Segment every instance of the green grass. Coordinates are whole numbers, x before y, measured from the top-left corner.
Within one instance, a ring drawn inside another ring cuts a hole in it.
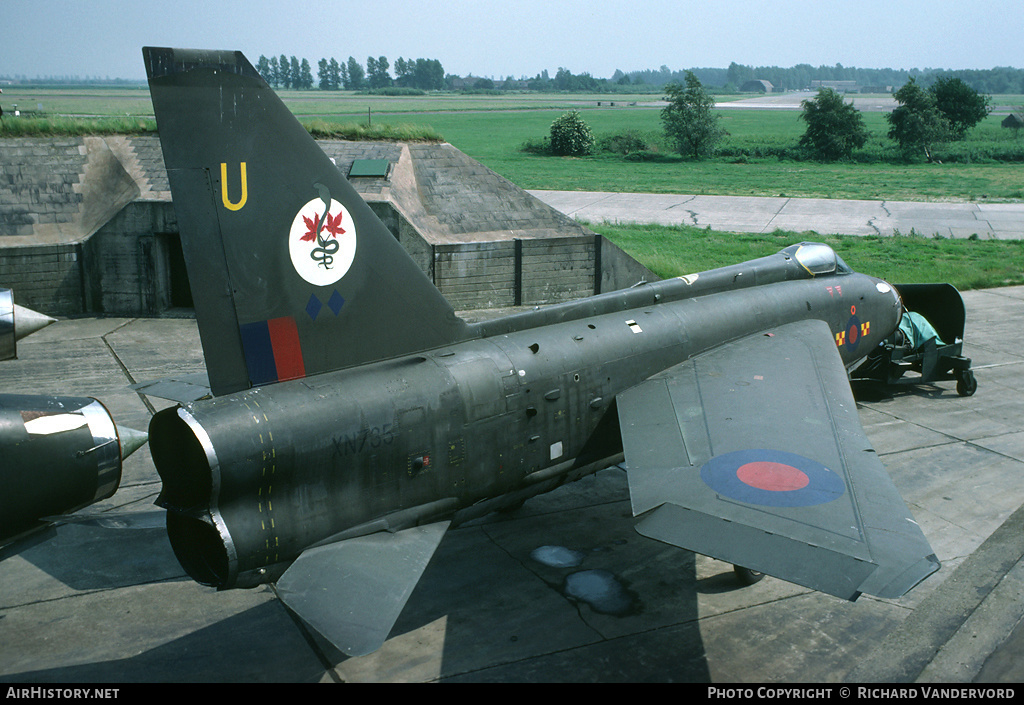
[[[768,234],[748,234],[728,233],[684,226],[590,224],[588,227],[609,239],[661,277],[668,278],[711,269],[774,253],[789,245],[806,240],[828,243],[853,269],[897,283],[932,283],[947,282],[962,290],[1024,284],[1024,242],[967,240],[900,235],[892,237],[826,235],[780,231]]]
[[[796,111],[729,110],[723,121],[730,134],[721,147],[731,155],[700,161],[683,160],[663,145],[650,161],[626,161],[620,156],[558,157],[524,153],[521,148],[526,141],[541,139],[549,133],[551,122],[562,113],[556,110],[522,112],[511,116],[501,113],[420,115],[416,121],[432,126],[452,144],[520,186],[529,189],[835,198],[922,201],[1011,201],[1024,199],[1024,163],[951,163],[935,164],[880,161],[829,164],[761,156],[734,156],[741,150],[751,150],[763,145],[795,145],[804,129]],[[657,134],[662,131],[658,109],[589,109],[582,114],[598,139],[607,134],[629,130]],[[977,129],[982,137],[963,143],[965,150],[996,142],[1024,154],[1024,138],[1015,141],[1011,131],[1000,128],[996,117],[990,117],[985,126]],[[896,149],[884,134],[883,113],[866,114],[877,152]]]
[[[153,116],[153,111],[148,87],[72,88],[26,88],[16,85],[4,86],[4,93],[0,98],[5,112],[4,119],[13,113],[14,104],[22,111],[40,111],[49,115],[118,117],[129,115]]]
[[[379,115],[403,115],[429,113],[510,112],[545,110],[584,110],[597,107],[599,101],[606,107],[613,101],[619,110],[632,103],[649,103],[660,99],[661,95],[620,95],[549,93],[514,93],[491,95],[464,93],[428,93],[422,96],[387,96],[343,91],[333,92],[284,90],[277,92],[287,107],[299,116],[348,119],[354,117],[365,117],[369,109],[375,122]]]
[[[27,137],[72,136],[115,134],[156,134],[156,121],[152,118],[135,117],[129,116],[121,117],[89,118],[58,116],[35,117],[31,116],[16,117],[5,115],[0,126],[0,137]]]
[[[721,145],[722,156],[698,162],[681,159],[663,142],[659,108],[650,107],[661,95],[603,95],[555,94],[374,96],[347,92],[281,91],[282,100],[320,137],[366,140],[445,140],[523,188],[538,189],[920,201],[1024,201],[1024,160],[1024,142],[1024,136],[999,127],[1000,116],[991,116],[970,134],[969,139],[936,150],[943,164],[902,163],[888,137],[884,113],[861,113],[873,137],[852,163],[823,164],[788,157],[805,129],[797,110],[719,110],[728,135]],[[52,127],[31,118],[12,119],[9,111],[0,127],[0,136],[153,132],[152,114],[152,108],[146,88],[24,89],[10,87],[2,97],[8,112],[13,104],[54,114]],[[597,138],[631,130],[648,136],[651,144],[642,161],[629,161],[620,155],[604,154],[581,158],[543,156],[522,151],[524,143],[548,136],[551,123],[567,109],[579,109]],[[68,122],[55,114],[105,116],[97,121],[77,118]],[[374,130],[365,130],[368,109]]]
[[[363,123],[341,123],[331,122],[319,119],[301,121],[309,132],[317,139],[340,139],[354,141],[440,142],[444,138],[430,126],[401,123],[378,123],[370,125]]]
[[[279,90],[278,94],[287,107],[299,117],[340,117],[345,119],[365,117],[369,108],[374,117],[381,113],[401,113],[583,109],[596,106],[598,101],[624,106],[634,102],[648,102],[660,100],[661,94],[606,94],[513,93],[497,95],[480,95],[456,93],[431,93],[421,96],[386,96],[344,91],[319,91]],[[13,112],[13,105],[17,104],[21,110],[38,110],[53,115],[92,116],[108,117],[130,115],[152,116],[153,110],[147,87],[61,88],[25,88],[15,85],[4,88],[2,99],[5,112]]]
[[[58,116],[38,117],[33,116],[21,117],[5,116],[0,127],[0,137],[26,137],[73,136],[115,134],[157,134],[157,126],[154,119],[138,117],[113,117],[91,118]],[[430,141],[434,142],[443,141],[443,137],[429,126],[401,123],[377,123],[369,126],[364,122],[332,122],[319,119],[305,119],[301,121],[309,132],[318,139],[339,139],[355,141],[394,141],[407,142]]]

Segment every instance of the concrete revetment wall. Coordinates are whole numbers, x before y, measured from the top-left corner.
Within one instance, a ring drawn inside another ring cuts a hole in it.
[[[191,305],[176,221],[158,137],[152,136],[0,139],[0,286],[14,289],[17,302],[53,316],[98,313],[123,316],[152,315]],[[447,144],[356,143],[325,139],[319,143],[346,177],[356,159],[386,160],[390,164],[387,177],[350,177],[350,182],[457,310],[556,303],[657,278],[607,241]]]

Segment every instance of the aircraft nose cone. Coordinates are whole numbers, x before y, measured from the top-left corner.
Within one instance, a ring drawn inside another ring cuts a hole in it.
[[[876,288],[878,292],[884,296],[892,296],[892,310],[894,313],[894,320],[893,329],[898,326],[903,316],[904,308],[900,295],[896,287],[884,280],[879,279],[876,283]]]
[[[121,449],[121,459],[123,460],[127,458],[148,441],[148,433],[127,427],[119,426],[117,428]]]
[[[21,306],[14,304],[14,310],[15,332],[15,339],[19,340],[55,322],[56,319]]]

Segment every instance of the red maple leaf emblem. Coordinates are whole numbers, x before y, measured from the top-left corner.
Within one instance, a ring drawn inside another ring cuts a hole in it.
[[[319,214],[315,214],[313,219],[303,215],[303,219],[309,231],[300,238],[301,241],[311,241],[316,239],[317,233],[317,228],[320,218]]]
[[[327,231],[331,237],[336,237],[340,234],[345,234],[345,230],[341,227],[341,223],[343,216],[343,212],[339,212],[336,218],[332,216],[328,211],[323,229]],[[320,219],[320,215],[317,212],[312,219],[306,216],[302,216],[308,230],[300,239],[302,241],[314,241],[317,237],[317,229]]]
[[[343,215],[343,212],[339,212],[336,218],[332,217],[328,212],[325,228],[335,238],[340,234],[345,234],[346,231],[341,227],[341,223]]]

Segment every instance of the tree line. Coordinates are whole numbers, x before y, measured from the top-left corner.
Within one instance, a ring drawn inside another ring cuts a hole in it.
[[[750,66],[732,62],[728,68],[698,68],[674,71],[663,65],[660,69],[628,72],[616,71],[612,78],[615,84],[662,86],[672,83],[685,84],[686,72],[693,73],[704,85],[727,91],[737,91],[749,80],[768,80],[776,90],[802,90],[811,87],[812,81],[852,81],[862,87],[881,89],[902,87],[912,78],[925,89],[942,79],[958,79],[979,93],[991,94],[1024,93],[1024,69],[1009,67],[976,70],[972,69],[953,70],[943,69],[869,69],[844,66],[840,63],[815,67],[808,64],[800,64],[787,68],[775,66]]]
[[[532,78],[510,76],[498,81],[483,77],[463,79],[462,77],[446,74],[440,60],[420,58],[407,60],[400,56],[392,65],[386,56],[368,57],[364,65],[350,55],[346,61],[339,62],[335,57],[319,59],[315,82],[308,60],[283,55],[270,57],[260,56],[256,66],[258,72],[274,88],[312,89],[314,85],[321,90],[373,90],[393,87],[426,90],[440,90],[457,88],[483,90],[517,89],[522,90],[584,92],[601,90],[610,86],[608,79],[596,79],[588,73],[575,75],[568,69],[560,67],[553,79],[546,69]]]
[[[704,85],[727,92],[735,92],[750,80],[768,80],[776,91],[808,89],[816,81],[852,81],[859,87],[877,91],[895,90],[912,80],[926,89],[938,82],[956,79],[981,94],[1024,93],[1024,70],[1005,66],[982,70],[910,69],[866,69],[853,67],[800,64],[789,68],[748,66],[732,62],[728,68],[698,68],[674,71],[663,65],[660,69],[627,72],[616,70],[611,78],[596,78],[587,72],[576,74],[564,67],[559,67],[553,78],[546,69],[533,77],[475,78],[464,79],[445,73],[440,61],[433,59],[406,59],[399,57],[392,65],[385,56],[367,58],[365,65],[352,56],[340,63],[334,58],[320,59],[315,82],[308,60],[283,55],[268,58],[261,55],[256,69],[275,88],[313,89],[314,85],[321,90],[370,90],[394,87],[426,90],[461,89],[584,92],[635,90],[644,86],[659,89],[673,83],[685,86],[687,74],[693,74]]]
[[[427,90],[439,90],[445,88],[445,73],[440,61],[433,59],[423,59],[407,60],[401,57],[394,61],[394,78],[390,73],[392,66],[386,56],[368,57],[365,65],[350,55],[346,61],[340,63],[335,57],[319,59],[316,86],[320,90],[369,90],[393,87]],[[260,56],[255,68],[272,87],[308,90],[314,88],[314,80],[309,62],[305,59],[299,60],[294,56],[288,57],[283,54],[277,57]]]

